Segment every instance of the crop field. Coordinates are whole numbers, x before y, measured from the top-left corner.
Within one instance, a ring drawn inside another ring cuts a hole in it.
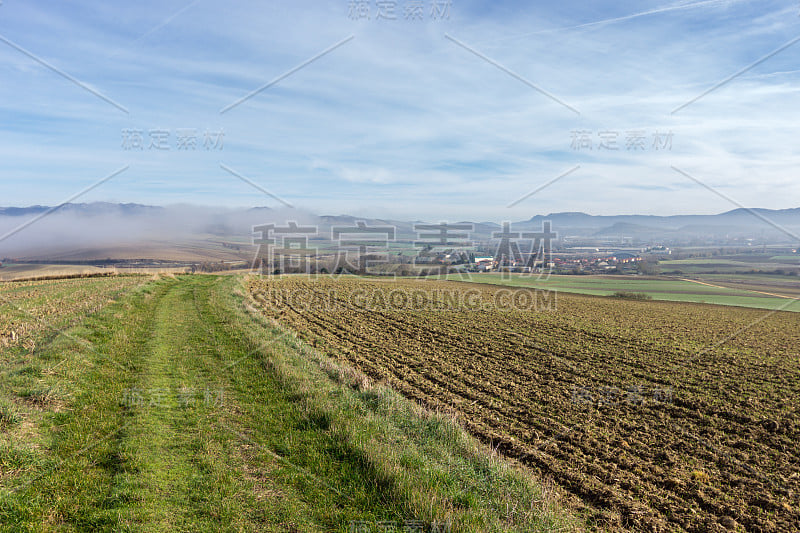
[[[680,259],[666,259],[658,262],[664,271],[677,270],[687,274],[748,272],[755,269],[769,271],[777,269],[783,269],[797,272],[800,265],[800,256],[796,255],[743,254],[724,257]]]
[[[104,269],[95,266],[85,265],[58,265],[36,264],[14,264],[12,265],[4,265],[0,270],[0,281],[11,281],[21,279],[32,279],[40,277],[74,276],[96,274],[100,274],[104,273]]]
[[[534,288],[546,290],[556,290],[560,292],[601,296],[609,296],[619,291],[643,293],[655,300],[702,303],[787,311],[800,311],[800,301],[790,301],[795,298],[800,298],[799,285],[788,278],[786,282],[765,282],[763,277],[760,285],[747,281],[740,283],[727,283],[728,274],[711,279],[694,280],[664,277],[639,279],[628,276],[552,275],[541,277],[515,274],[505,275],[497,273],[473,274],[467,281],[457,274],[446,275],[445,279],[451,280]]]
[[[179,266],[171,267],[165,266],[161,267],[153,266],[125,266],[102,268],[97,266],[85,265],[38,264],[23,264],[4,265],[0,270],[0,282],[7,281],[29,281],[87,277],[146,275],[154,276],[186,273],[190,268]]]
[[[20,344],[30,349],[34,348],[38,333],[47,334],[64,327],[74,319],[80,319],[96,311],[130,288],[145,282],[147,278],[138,276],[103,277],[0,283],[0,348]]]
[[[780,294],[784,296],[795,298],[800,298],[800,279],[794,276],[752,275],[746,275],[740,276],[729,274],[704,274],[696,277],[700,280],[708,283],[724,285],[731,288],[736,288],[751,291],[757,291],[766,294]]]
[[[546,302],[533,308],[499,304],[517,300],[498,297],[507,287],[437,281],[285,278],[249,280],[248,290],[266,317],[291,327],[317,351],[339,359],[430,408],[453,413],[470,433],[537,473],[556,482],[573,496],[575,506],[600,528],[643,531],[800,531],[800,355],[800,314],[673,302],[620,300],[559,293],[557,299],[528,297],[519,301]],[[533,293],[533,288],[513,289]]]

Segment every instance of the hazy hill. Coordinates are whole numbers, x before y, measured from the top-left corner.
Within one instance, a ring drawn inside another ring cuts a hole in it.
[[[284,227],[290,222],[314,227],[318,238],[330,239],[335,226],[352,226],[363,220],[368,226],[394,226],[397,240],[412,241],[419,238],[414,225],[422,222],[359,218],[349,215],[319,215],[297,209],[257,207],[244,209],[206,207],[189,205],[153,206],[130,203],[121,204],[98,202],[66,204],[56,208],[38,205],[27,207],[0,207],[0,257],[34,260],[89,260],[111,258],[170,258],[183,261],[214,260],[244,260],[252,254],[253,226],[272,223]],[[540,230],[544,221],[550,221],[559,238],[594,240],[636,239],[646,242],[661,241],[679,244],[706,239],[742,242],[747,238],[760,242],[777,242],[797,244],[799,240],[787,234],[800,235],[800,208],[779,210],[759,209],[737,209],[714,215],[594,215],[578,212],[568,212],[537,215],[523,221],[512,221],[512,230]],[[488,241],[502,226],[494,222],[475,222],[471,240]]]

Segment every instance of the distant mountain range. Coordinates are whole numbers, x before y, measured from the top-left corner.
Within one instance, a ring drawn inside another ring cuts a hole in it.
[[[320,237],[329,237],[334,226],[351,226],[362,220],[369,225],[390,225],[396,227],[396,239],[407,241],[418,239],[414,226],[422,221],[370,219],[348,215],[318,215],[301,210],[260,207],[235,209],[179,205],[162,207],[128,203],[68,203],[56,208],[38,205],[27,207],[0,207],[0,257],[70,257],[75,256],[110,257],[124,248],[126,256],[141,257],[142,249],[153,249],[152,243],[158,243],[157,249],[180,248],[187,250],[198,243],[215,243],[221,247],[220,257],[228,257],[231,244],[244,255],[244,248],[252,244],[254,225],[273,223],[282,227],[292,220],[301,225],[316,226]],[[578,212],[549,213],[510,223],[512,231],[541,230],[543,222],[550,221],[560,240],[568,242],[606,242],[680,245],[685,244],[742,243],[748,240],[757,243],[800,243],[800,208],[775,210],[741,208],[714,215],[594,215]],[[474,228],[470,239],[478,241],[490,240],[502,225],[492,222],[470,222]]]
[[[800,235],[800,208],[775,210],[758,208],[750,209],[740,208],[714,215],[681,215],[665,216],[643,215],[622,215],[604,216],[590,215],[583,213],[557,213],[535,216],[523,224],[538,227],[544,220],[550,220],[555,228],[562,229],[561,236],[571,235],[581,237],[633,237],[643,239],[664,239],[676,241],[688,241],[694,239],[750,239],[786,242],[796,242],[800,240],[793,235]]]
[[[587,235],[601,231],[616,233],[620,231],[680,230],[684,228],[699,228],[704,227],[721,228],[733,226],[762,225],[767,223],[761,217],[777,224],[800,225],[800,208],[774,210],[760,208],[738,209],[712,215],[674,215],[668,216],[627,214],[615,215],[592,215],[580,212],[562,212],[534,216],[528,220],[512,222],[513,227],[529,227],[540,226],[543,221],[550,221],[557,227],[574,229],[583,228],[587,230]],[[86,216],[116,215],[127,216],[156,216],[165,213],[187,209],[204,209],[211,213],[243,214],[274,213],[274,209],[267,207],[256,207],[245,209],[207,208],[181,205],[164,207],[130,203],[93,202],[89,203],[69,203],[58,207],[56,211]],[[0,207],[0,216],[13,217],[38,215],[54,208],[49,206],[35,205],[27,207]],[[371,220],[387,222],[398,222],[379,219],[369,219],[348,215],[319,215],[318,219],[329,224],[351,224],[361,220]],[[501,227],[497,222],[472,222],[479,228],[495,231]],[[402,221],[403,226],[411,227],[416,223],[424,223],[424,221]]]
[[[58,208],[58,211],[74,213],[90,216],[94,216],[110,214],[131,215],[147,215],[162,212],[166,208],[132,203],[119,203],[95,202],[93,203],[74,203],[65,204]],[[0,207],[0,216],[20,216],[37,215],[56,208],[48,206],[35,205],[27,207]]]
[[[612,230],[618,224],[630,225],[631,229],[644,228],[678,231],[688,227],[702,228],[700,227],[721,228],[735,226],[751,226],[770,225],[764,219],[777,224],[800,225],[800,208],[796,208],[776,210],[757,208],[749,209],[739,208],[733,210],[713,215],[677,215],[667,216],[645,215],[614,215],[610,216],[590,215],[578,212],[555,213],[547,215],[538,215],[531,218],[528,222],[534,224],[539,224],[545,220],[551,220],[553,224],[561,227],[605,229]]]

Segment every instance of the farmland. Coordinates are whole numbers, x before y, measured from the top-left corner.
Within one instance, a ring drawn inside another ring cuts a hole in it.
[[[51,334],[55,331],[98,310],[129,289],[145,282],[146,278],[139,276],[105,277],[34,281],[0,284],[0,346],[10,346],[21,342],[32,350],[41,335]]]
[[[658,301],[624,301],[561,293],[554,303],[534,309],[498,308],[498,293],[508,287],[433,281],[370,281],[351,278],[310,280],[300,277],[249,280],[249,290],[265,317],[289,326],[320,352],[358,369],[432,409],[453,413],[470,433],[569,491],[580,511],[604,529],[715,531],[743,528],[749,531],[796,531],[800,526],[800,449],[800,360],[797,349],[800,339],[800,317],[795,313]],[[476,290],[483,305],[475,305],[475,293],[463,300],[452,293]]]
[[[448,521],[455,531],[544,531],[556,528],[647,531],[796,531],[800,525],[800,451],[800,375],[798,314],[702,304],[614,299],[566,293],[537,295],[530,288],[431,280],[388,281],[374,278],[289,276],[273,278],[191,275],[174,277],[120,276],[0,283],[4,339],[0,377],[0,531],[61,529],[184,530],[347,531],[353,521]]]
[[[529,471],[512,467],[445,415],[429,412],[351,368],[317,354],[285,328],[272,325],[249,303],[242,276],[189,275],[185,276],[127,276],[0,283],[4,331],[16,331],[0,352],[0,531],[352,531],[355,523],[373,531],[381,525],[422,527],[422,531],[566,531],[577,530],[580,522],[562,508],[560,488],[539,482]]]
[[[609,296],[619,291],[644,293],[656,300],[702,303],[787,311],[800,311],[800,302],[791,300],[800,297],[800,284],[795,278],[764,276],[706,275],[697,280],[668,277],[635,278],[628,276],[552,275],[539,277],[532,275],[488,273],[484,274],[473,274],[466,280],[460,275],[454,274],[448,275],[444,278],[450,280],[535,288],[545,290],[556,290],[560,292],[604,296]]]
[[[708,258],[674,259],[668,259],[660,261],[660,265],[664,271],[678,271],[685,274],[732,273],[746,273],[756,271],[772,271],[779,269],[790,272],[797,272],[800,265],[800,255],[773,255],[769,253],[738,254]]]
[[[112,266],[107,268],[89,265],[53,264],[21,264],[4,265],[0,271],[0,282],[7,281],[31,281],[86,277],[153,275],[186,273],[190,268],[178,266],[173,267],[165,266],[124,266],[116,267]]]

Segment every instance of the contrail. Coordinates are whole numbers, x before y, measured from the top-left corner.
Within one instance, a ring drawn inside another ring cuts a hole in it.
[[[559,32],[609,24],[625,21],[641,17],[668,12],[735,3],[743,0],[705,0],[698,2],[664,6],[645,11],[623,16],[558,28],[548,29],[505,37],[488,41],[484,41],[478,44],[485,44],[503,41],[535,35]]]

